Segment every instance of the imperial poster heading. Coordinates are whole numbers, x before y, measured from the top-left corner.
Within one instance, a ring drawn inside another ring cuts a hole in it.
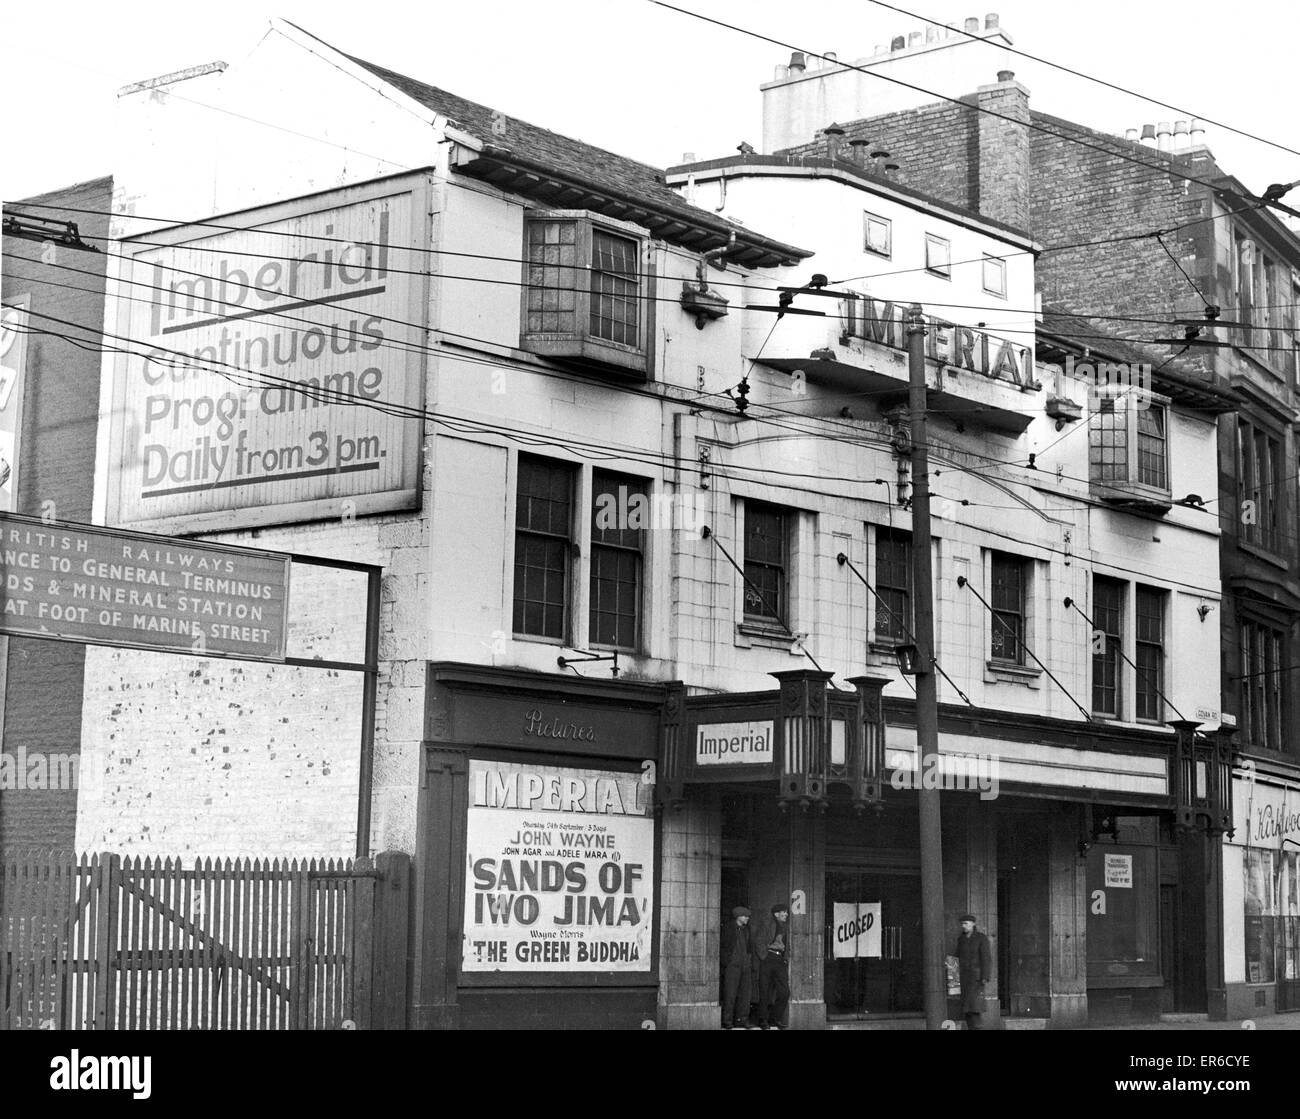
[[[649,972],[653,918],[653,788],[636,773],[471,761],[462,970],[480,972]]]
[[[145,235],[150,245],[123,245],[132,255],[116,285],[118,347],[130,352],[116,356],[110,443],[109,519],[114,523],[168,532],[214,530],[354,515],[414,506],[417,496],[423,421],[409,412],[422,406],[424,255],[404,250],[420,242],[413,224],[413,192],[385,184],[289,203],[233,218]]]

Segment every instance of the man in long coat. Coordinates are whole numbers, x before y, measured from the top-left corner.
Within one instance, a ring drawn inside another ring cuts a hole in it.
[[[723,1029],[748,1029],[751,997],[751,971],[754,961],[754,948],[749,924],[751,912],[746,906],[735,906],[732,912],[732,919],[724,927],[722,937],[723,997],[721,1016]]]
[[[984,1007],[984,984],[992,975],[991,953],[987,936],[976,929],[976,918],[969,913],[960,918],[961,933],[958,937],[954,954],[958,960],[962,1010],[968,1030],[982,1030],[982,1014]]]

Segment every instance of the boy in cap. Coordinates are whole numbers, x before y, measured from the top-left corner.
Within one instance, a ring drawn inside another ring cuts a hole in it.
[[[788,937],[789,906],[784,902],[778,902],[771,907],[771,915],[755,942],[755,952],[759,959],[759,1020],[762,1027],[771,1030],[787,1028],[787,1015],[789,998],[788,961],[789,944]]]
[[[752,936],[749,928],[750,910],[744,906],[735,906],[732,911],[732,916],[722,932],[723,997],[721,1015],[723,1029],[740,1029],[759,1028],[748,1024],[751,997],[751,985],[750,974],[753,956]]]
[[[991,974],[992,966],[988,939],[983,933],[976,930],[976,917],[968,913],[960,917],[961,933],[958,937],[954,955],[958,958],[962,1008],[967,1030],[982,1030],[982,1012],[984,1008],[984,984]]]

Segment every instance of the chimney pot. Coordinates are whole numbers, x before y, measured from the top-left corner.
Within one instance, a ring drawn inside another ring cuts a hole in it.
[[[1162,151],[1167,151],[1171,150],[1171,126],[1169,122],[1159,122],[1157,129],[1158,145],[1158,149]]]
[[[863,138],[857,137],[848,141],[852,153],[852,159],[855,164],[861,167],[866,165],[867,155],[866,149],[871,142]]]
[[[906,40],[904,36],[895,36],[891,42],[891,51],[896,51],[905,49],[906,45]]]
[[[922,32],[917,31],[909,34],[908,37],[908,48],[915,47],[921,44],[923,37]]]
[[[825,62],[827,66],[834,65],[837,61],[837,53],[833,51],[827,51],[824,55]]]
[[[774,80],[780,81],[788,77],[788,66],[779,63],[775,68],[774,73]]]
[[[881,148],[876,149],[871,151],[870,154],[872,158],[877,160],[890,158],[891,153]]]
[[[1175,122],[1173,140],[1173,149],[1180,152],[1187,150],[1190,145],[1190,140],[1188,128],[1188,122],[1185,120],[1179,120]]]
[[[999,28],[999,17],[998,13],[988,13],[985,17],[985,30],[994,30]]]
[[[1015,76],[1014,72],[1009,70],[1001,70],[997,72],[997,79],[999,83],[1005,83],[1013,81]]]
[[[1138,128],[1130,128],[1126,130],[1125,137],[1129,141],[1137,142],[1139,135]]]
[[[1149,124],[1143,124],[1140,141],[1144,146],[1151,147],[1156,147],[1156,137],[1154,125]]]
[[[933,25],[928,25],[925,32],[925,40],[927,43],[937,41],[939,37],[939,29]]]
[[[967,34],[978,34],[980,30],[980,21],[978,17],[965,18],[964,25],[964,29]]]
[[[1198,119],[1191,119],[1189,127],[1189,134],[1192,147],[1205,145],[1205,133],[1204,122]]]
[[[805,57],[803,53],[797,51],[792,53],[788,71],[792,74],[801,73],[806,69]]]
[[[884,164],[884,173],[886,178],[894,179],[894,174],[899,168],[898,163],[888,162]]]

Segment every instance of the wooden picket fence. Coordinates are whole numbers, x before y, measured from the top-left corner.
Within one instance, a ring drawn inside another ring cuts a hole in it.
[[[201,860],[188,869],[177,859],[135,859],[106,854],[79,858],[46,852],[0,862],[0,1029],[280,1029],[399,1028],[405,1024],[406,935],[409,899],[409,858],[399,853],[384,853],[373,860]]]

